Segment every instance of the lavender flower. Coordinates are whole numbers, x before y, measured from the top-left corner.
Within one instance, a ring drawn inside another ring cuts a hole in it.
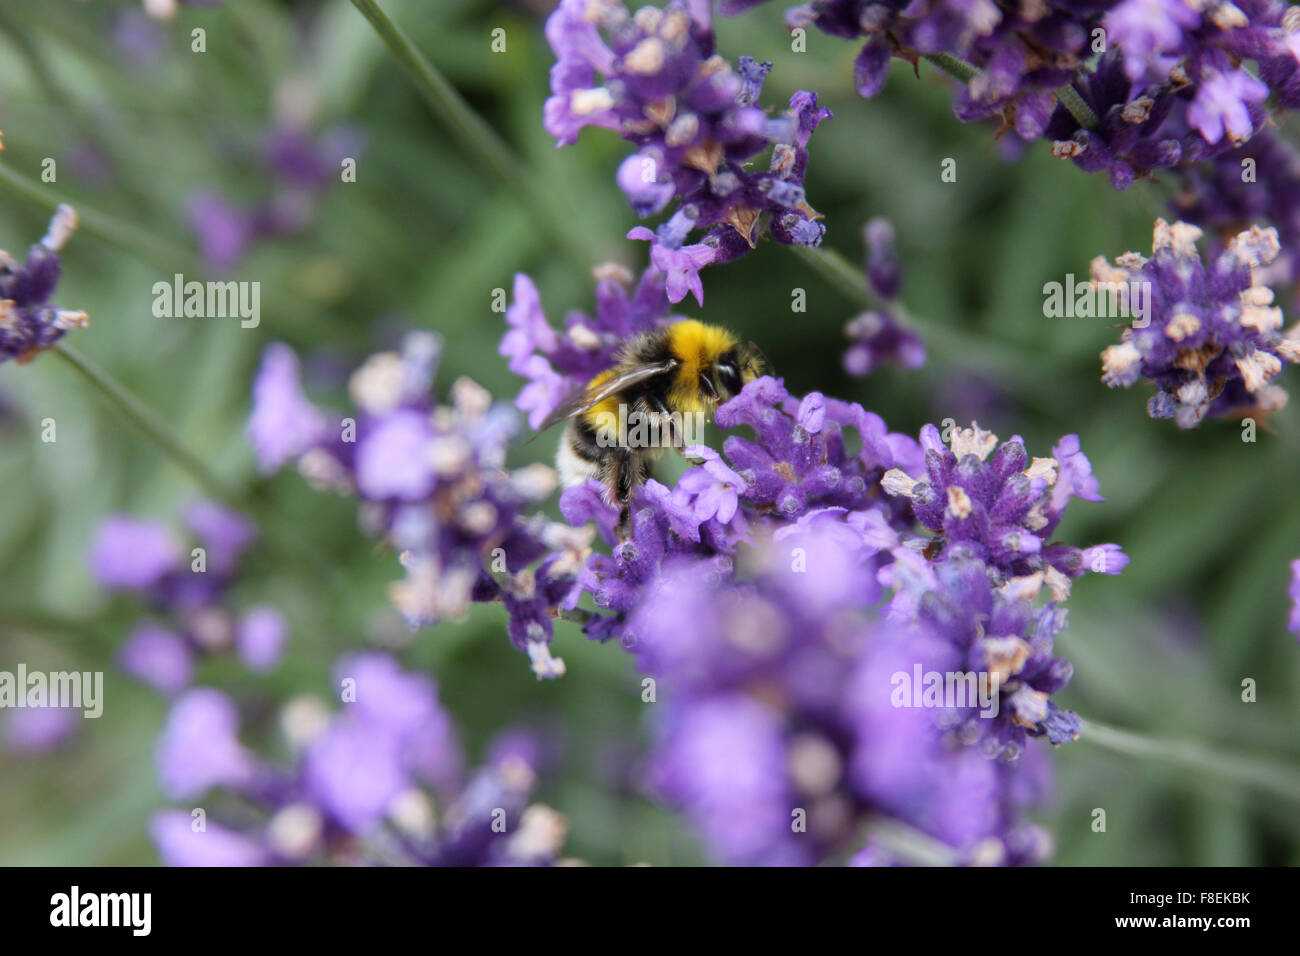
[[[185,521],[199,545],[187,553],[173,530],[164,522],[113,515],[101,522],[88,556],[92,573],[107,590],[129,592],[146,602],[158,618],[141,619],[118,652],[118,663],[126,673],[166,695],[176,695],[189,685],[199,658],[236,649],[251,671],[264,672],[276,667],[287,635],[286,623],[275,607],[261,606],[248,610],[240,620],[228,605],[227,594],[238,577],[240,558],[258,537],[255,526],[245,517],[209,501],[194,501],[184,511]]]
[[[867,251],[864,270],[871,287],[877,295],[886,300],[896,299],[900,293],[902,281],[902,270],[895,240],[895,231],[891,222],[883,217],[878,217],[869,221],[862,230]]]
[[[867,249],[864,271],[869,287],[886,302],[884,307],[861,313],[847,324],[845,331],[852,344],[843,357],[843,366],[850,375],[867,376],[883,361],[894,361],[902,367],[912,369],[924,364],[926,353],[923,341],[894,316],[900,308],[896,303],[902,285],[902,272],[892,224],[884,218],[875,218],[864,227],[864,239]]]
[[[504,467],[507,442],[517,430],[514,415],[474,382],[463,378],[453,384],[450,404],[438,404],[430,393],[442,343],[435,335],[424,333],[408,335],[401,351],[375,354],[351,376],[349,391],[357,408],[334,437],[324,424],[329,419],[305,398],[298,380],[296,360],[284,345],[268,348],[256,386],[249,430],[263,461],[273,467],[296,458],[300,472],[316,486],[359,496],[364,527],[396,548],[406,575],[390,591],[394,604],[413,628],[463,616],[471,601],[501,600],[511,613],[510,637],[528,655],[538,676],[560,676],[564,665],[548,653],[556,602],[572,588],[572,559],[560,560],[568,548],[582,549],[581,538],[562,526],[524,516],[523,507],[548,496],[555,488],[554,474],[543,465],[508,471]],[[526,354],[536,344],[554,345],[542,318],[515,311],[515,334],[503,345],[523,366],[539,357]],[[516,286],[527,298],[529,286]]]
[[[872,98],[883,90],[893,56],[915,65],[921,56],[954,58],[977,71],[954,95],[954,115],[963,122],[999,117],[1001,132],[1014,129],[1023,142],[1045,137],[1053,142],[1053,153],[1091,172],[1106,170],[1114,187],[1122,190],[1154,170],[1175,167],[1185,169],[1246,143],[1266,126],[1265,100],[1272,94],[1285,109],[1300,104],[1300,19],[1282,0],[1242,0],[1238,3],[1192,3],[1181,0],[1113,0],[998,5],[990,0],[950,0],[940,3],[863,3],[856,0],[819,0],[788,9],[788,27],[814,26],[835,37],[866,39],[854,64],[854,81],[860,95]],[[726,0],[722,12],[737,14],[755,5],[756,0]],[[1253,75],[1247,61],[1259,63],[1259,76]]]
[[[241,867],[256,866],[271,862],[269,857],[256,841],[228,828],[205,822],[201,829],[196,829],[194,820],[189,813],[181,810],[168,810],[156,814],[151,821],[149,830],[164,865],[175,867]]]
[[[737,70],[716,54],[707,8],[670,1],[664,8],[642,7],[634,15],[614,0],[563,0],[546,23],[547,38],[558,59],[551,71],[551,93],[544,110],[544,127],[562,145],[574,143],[583,127],[596,126],[618,131],[639,150],[621,163],[616,180],[639,216],[662,212],[674,198],[681,202],[674,216],[656,231],[638,227],[628,237],[652,241],[652,261],[668,278],[668,299],[677,303],[690,291],[703,300],[697,272],[706,265],[734,258],[756,245],[761,221],[766,216],[769,236],[785,244],[818,245],[825,231],[803,193],[808,141],[819,121],[830,115],[810,92],[795,93],[784,116],[771,118],[756,104],[770,65],[742,56]],[[752,169],[754,159],[771,147],[767,170]],[[687,243],[687,237],[696,230],[708,231],[701,242]]]
[[[825,33],[848,39],[865,38],[854,65],[854,83],[860,95],[870,98],[880,93],[885,86],[892,55],[914,64],[924,54],[946,54],[973,64],[981,70],[957,96],[953,109],[963,123],[999,114],[1025,139],[1037,138],[1052,106],[1051,91],[1065,83],[1088,55],[1092,31],[1109,3],[1051,3],[1006,7],[987,0],[959,0],[931,4],[859,3],[854,0],[821,0],[788,9],[786,21],[790,28],[813,24]],[[723,12],[737,12],[753,4],[728,2]]]
[[[535,429],[568,395],[614,364],[615,358],[623,343],[638,333],[678,319],[670,315],[665,274],[652,266],[644,272],[635,288],[631,288],[632,276],[616,265],[596,268],[595,314],[569,313],[564,333],[557,332],[547,321],[535,283],[525,274],[515,275],[512,302],[506,312],[507,330],[498,351],[508,359],[509,370],[529,381],[515,401],[516,407],[528,413],[528,424]]]
[[[1293,284],[1300,274],[1300,155],[1291,144],[1264,129],[1242,147],[1221,153],[1208,163],[1179,170],[1184,185],[1172,198],[1171,203],[1177,218],[1202,226],[1211,237],[1235,234],[1246,223],[1271,223],[1278,233],[1281,253],[1265,272],[1268,284],[1278,288]]]
[[[50,348],[71,328],[84,328],[89,322],[86,312],[65,310],[49,304],[60,277],[61,263],[58,254],[77,227],[77,216],[72,207],[60,204],[51,220],[46,235],[29,250],[26,260],[22,264],[0,249],[0,363],[13,359],[21,364],[29,361],[40,352]]]
[[[1281,333],[1283,317],[1261,272],[1279,253],[1277,231],[1256,227],[1238,234],[1214,260],[1204,262],[1195,244],[1202,230],[1187,223],[1156,221],[1151,259],[1129,252],[1112,266],[1099,257],[1092,265],[1094,283],[1143,283],[1151,289],[1149,321],[1136,322],[1123,332],[1121,344],[1107,348],[1102,354],[1103,380],[1109,387],[1129,387],[1143,377],[1155,383],[1158,392],[1147,403],[1152,418],[1173,418],[1181,428],[1195,427],[1204,417],[1263,416],[1282,408],[1287,399],[1286,391],[1271,382],[1285,363],[1300,359],[1300,336],[1295,329]]]
[[[1088,550],[1048,542],[1071,498],[1102,502],[1089,460],[1081,451],[1077,436],[1067,435],[1052,449],[1053,457],[1030,459],[1019,436],[998,446],[997,436],[974,426],[952,432],[951,447],[945,446],[937,428],[930,424],[921,430],[921,444],[925,450],[925,476],[918,480],[899,468],[885,473],[881,485],[887,494],[908,500],[917,521],[933,536],[918,544],[934,559],[954,551],[987,564],[991,580],[998,585],[1023,577],[1023,588],[1033,596],[1045,584],[1058,602],[1068,597],[1071,580],[1089,571],[1115,575],[1128,563],[1114,544]]]
[[[298,359],[290,348],[280,343],[273,343],[264,351],[260,368],[253,382],[253,412],[245,429],[256,453],[259,467],[264,472],[275,471],[323,438],[327,428],[325,416],[307,400],[301,385]]]
[[[82,720],[82,713],[77,709],[66,707],[26,707],[7,710],[3,726],[3,736],[7,749],[19,754],[45,754],[64,746],[74,736]]]
[[[1019,438],[1004,444],[977,426],[955,432],[949,449],[933,426],[923,429],[920,443],[888,432],[882,420],[861,408],[814,393],[797,400],[772,378],[761,378],[717,411],[720,427],[751,427],[756,439],[728,436],[721,454],[699,447],[686,450],[700,462],[671,488],[649,479],[633,499],[631,540],[615,544],[615,515],[594,483],[565,490],[560,509],[575,526],[594,520],[615,553],[589,557],[577,582],[603,613],[585,625],[591,639],[619,639],[664,696],[656,710],[655,786],[694,821],[715,859],[738,864],[806,864],[847,857],[867,840],[865,825],[883,815],[945,843],[958,861],[1018,863],[1039,860],[1049,851],[1045,835],[1024,821],[1020,810],[1044,789],[1030,737],[1060,744],[1077,737],[1079,720],[1051,699],[1071,679],[1072,666],[1052,653],[1072,580],[1087,572],[1118,574],[1128,561],[1116,544],[1082,548],[1049,541],[1071,498],[1100,501],[1098,484],[1075,436],[1065,436],[1049,458],[1029,459]],[[992,714],[967,701],[914,710],[892,697],[894,676],[916,670],[980,674],[992,682]],[[861,452],[849,456],[843,431],[850,426],[860,434]]]
[[[239,715],[235,703],[218,691],[198,687],[176,701],[157,750],[159,774],[167,794],[178,799],[194,798],[214,788],[239,795],[258,814],[195,827],[188,813],[170,809],[155,816],[150,829],[164,862],[170,865],[237,866],[331,863],[397,865],[545,865],[554,861],[567,829],[562,817],[545,806],[528,802],[538,777],[538,747],[512,730],[492,744],[488,761],[467,778],[455,731],[430,678],[404,672],[390,656],[365,652],[338,661],[334,676],[344,704],[333,715],[315,698],[296,698],[281,709],[281,723],[292,755],[286,766],[259,757],[239,742]]]
[[[790,526],[790,533],[753,552],[747,563],[759,569],[754,579],[720,584],[693,560],[681,561],[665,571],[630,619],[639,665],[656,679],[657,738],[652,757],[655,787],[694,822],[714,859],[735,865],[804,865],[843,858],[863,844],[873,822],[890,818],[945,843],[962,862],[1024,863],[1041,859],[1047,841],[1019,815],[1029,791],[1022,777],[1038,770],[1031,755],[1023,764],[969,747],[959,731],[936,720],[947,715],[899,705],[896,675],[961,667],[959,655],[918,626],[888,626],[869,609],[876,593],[871,549],[840,514],[821,512]]]
[[[181,564],[182,558],[179,544],[167,525],[161,521],[139,520],[119,515],[105,519],[98,529],[89,557],[92,572],[103,586],[112,589],[148,591],[156,587]]]
[[[795,401],[776,380],[766,377],[747,385],[741,395],[719,408],[716,421],[724,428],[750,425],[761,439],[757,444],[735,434],[725,439],[723,458],[705,449],[689,450],[703,462],[686,473],[671,491],[652,479],[639,489],[633,502],[631,540],[615,550],[614,556],[592,555],[578,580],[599,608],[614,612],[613,617],[599,617],[585,625],[589,636],[603,640],[622,633],[627,616],[665,568],[684,556],[703,561],[701,572],[721,581],[729,576],[737,549],[755,533],[751,517],[766,516],[765,524],[791,521],[828,506],[862,512],[863,527],[885,525],[902,514],[890,504],[878,510],[878,483],[886,471],[897,466],[919,470],[922,450],[910,438],[888,433],[883,420],[858,406],[813,394]],[[564,490],[560,509],[572,525],[583,525],[594,519],[606,540],[613,544],[616,515],[594,482]],[[848,426],[858,432],[862,447],[856,455],[847,454],[843,430]],[[732,499],[746,508],[732,507]]]
[[[906,369],[916,369],[924,364],[926,357],[924,342],[912,331],[898,322],[888,309],[862,312],[845,327],[845,333],[852,343],[843,358],[843,366],[848,373],[855,376],[867,376],[884,362],[891,361]]]
[[[153,622],[146,621],[139,624],[119,651],[118,663],[127,674],[166,695],[175,695],[190,685],[194,669],[195,655],[188,641],[180,634],[162,627]]]
[[[199,797],[215,786],[238,787],[251,782],[255,767],[253,759],[237,740],[238,716],[234,703],[219,691],[201,687],[190,690],[175,701],[157,745],[156,756],[161,787],[170,798],[179,799]]]

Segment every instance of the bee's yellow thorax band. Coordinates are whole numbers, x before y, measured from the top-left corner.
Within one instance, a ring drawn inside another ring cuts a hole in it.
[[[724,329],[694,320],[684,320],[669,327],[669,343],[672,354],[681,363],[676,371],[670,394],[674,410],[689,413],[703,412],[709,409],[699,384],[700,376],[724,353],[736,345],[736,339]]]

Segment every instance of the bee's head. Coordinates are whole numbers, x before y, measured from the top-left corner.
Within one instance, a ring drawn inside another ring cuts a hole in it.
[[[719,393],[719,398],[724,401],[740,393],[745,385],[770,372],[770,365],[761,351],[751,342],[744,342],[736,345],[720,355],[714,364],[713,370]]]

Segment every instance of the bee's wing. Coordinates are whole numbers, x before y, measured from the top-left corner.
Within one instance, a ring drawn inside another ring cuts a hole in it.
[[[595,387],[587,386],[578,390],[563,402],[542,422],[536,432],[540,433],[560,422],[581,414],[628,387],[670,371],[678,364],[674,358],[663,362],[633,367],[602,381]]]

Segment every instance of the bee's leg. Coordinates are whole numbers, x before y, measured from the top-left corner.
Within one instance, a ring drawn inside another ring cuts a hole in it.
[[[619,506],[619,519],[617,529],[617,536],[620,544],[627,542],[630,537],[630,500],[637,473],[637,465],[631,452],[624,450],[618,453],[615,465],[614,481],[615,501]]]

